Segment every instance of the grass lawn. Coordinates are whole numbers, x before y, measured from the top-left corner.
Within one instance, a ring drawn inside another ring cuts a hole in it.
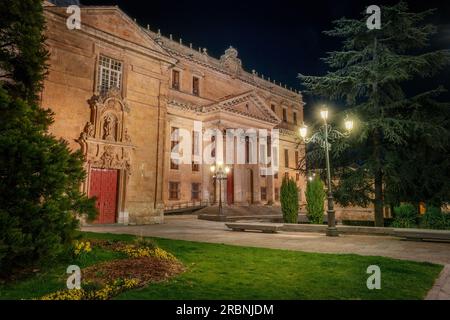
[[[115,298],[120,299],[423,299],[442,269],[440,265],[397,260],[383,257],[368,257],[348,254],[342,255],[313,253],[257,248],[161,239],[156,239],[159,246],[175,255],[187,268],[186,272],[164,283],[152,284],[144,288],[127,291]],[[26,299],[39,297],[47,293],[64,288],[66,279],[65,270],[67,263],[21,281],[0,286],[0,299]],[[94,248],[93,253],[87,261],[80,263],[80,268],[103,261],[119,258],[121,254]],[[368,265],[378,265],[381,269],[381,290],[367,290],[366,281],[369,276],[366,272]],[[133,240],[133,236],[89,233],[83,233],[84,237],[90,239],[115,239],[125,241]]]

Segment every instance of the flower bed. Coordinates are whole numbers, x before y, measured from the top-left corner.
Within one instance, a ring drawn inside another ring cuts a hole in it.
[[[150,283],[164,281],[183,272],[184,268],[174,255],[160,248],[152,241],[140,238],[137,238],[133,245],[121,242],[115,241],[94,240],[90,241],[76,241],[74,244],[74,257],[80,261],[85,260],[92,252],[92,248],[98,247],[105,250],[119,252],[123,253],[126,257],[97,264],[87,267],[82,270],[82,289],[62,290],[42,296],[40,300],[108,300],[126,290],[145,286]]]

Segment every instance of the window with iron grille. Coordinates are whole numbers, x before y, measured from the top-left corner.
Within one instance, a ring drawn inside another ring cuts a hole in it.
[[[261,200],[266,201],[267,199],[267,188],[265,187],[261,187]]]
[[[178,182],[169,182],[169,200],[179,200],[180,192],[180,183]]]
[[[200,94],[200,79],[197,77],[193,77],[193,95],[199,96]]]
[[[122,84],[122,71],[123,67],[122,62],[101,55],[99,58],[98,71],[97,91],[104,92],[112,88],[116,88],[120,89]]]
[[[200,187],[200,183],[192,183],[191,190],[191,196],[192,200],[200,200],[200,195],[201,191]]]
[[[179,128],[175,127],[172,127],[171,130],[171,140],[172,138],[171,145],[171,152],[176,153],[178,153],[179,139],[179,135],[178,137],[179,132]],[[178,170],[179,168],[179,159],[172,159],[171,157],[170,162],[170,168],[174,170]]]
[[[180,90],[180,72],[176,70],[172,70],[172,88],[178,90]]]

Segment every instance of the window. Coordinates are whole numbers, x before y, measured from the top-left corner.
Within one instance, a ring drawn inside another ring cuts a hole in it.
[[[293,114],[293,121],[294,125],[297,125],[298,124],[297,119],[297,114],[295,111]]]
[[[179,137],[179,128],[175,127],[172,127],[171,130],[171,152],[174,153],[178,153]],[[172,159],[172,156],[170,160],[171,161],[170,166],[170,168],[174,170],[178,170],[179,168],[179,159]]]
[[[275,188],[274,190],[275,196],[275,201],[279,201],[279,188]]]
[[[200,94],[200,79],[197,77],[193,77],[193,95],[199,96]]]
[[[199,164],[194,162],[193,160],[192,163],[192,171],[195,172],[199,172]]]
[[[285,180],[289,180],[289,172],[285,172],[284,174],[284,178]]]
[[[194,200],[200,200],[200,194],[201,190],[200,187],[200,183],[192,183],[191,188],[191,199]]]
[[[283,122],[287,122],[287,109],[285,108],[283,108]]]
[[[178,90],[180,90],[180,72],[176,70],[173,70],[172,73],[172,88]]]
[[[245,138],[245,163],[248,164],[250,163],[250,143],[249,138],[247,135]]]
[[[285,167],[288,168],[289,166],[289,153],[287,148],[286,150],[285,148],[284,153]]]
[[[216,148],[215,150],[216,145],[215,140],[216,142],[216,136],[214,135],[212,136],[211,137],[211,157],[214,158],[215,158],[216,154]]]
[[[261,187],[261,200],[266,201],[267,201],[267,188],[265,187]]]
[[[179,200],[179,199],[180,189],[179,191],[180,183],[178,182],[169,182],[169,200]]]
[[[271,104],[271,108],[274,113],[276,113],[275,109],[275,105],[273,104]]]
[[[122,80],[122,64],[121,62],[104,56],[100,56],[99,61],[98,72],[97,91],[104,92],[114,87],[120,89]]]

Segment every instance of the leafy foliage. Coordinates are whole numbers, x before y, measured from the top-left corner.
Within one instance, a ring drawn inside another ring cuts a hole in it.
[[[399,228],[412,228],[416,226],[417,220],[417,210],[413,205],[409,204],[403,204],[399,206],[394,208],[394,220],[392,224],[392,227]]]
[[[85,178],[82,152],[70,152],[66,141],[57,139],[48,133],[48,129],[54,119],[51,111],[42,109],[38,104],[37,94],[41,88],[46,69],[45,60],[47,53],[42,42],[44,38],[42,33],[44,25],[41,1],[35,0],[13,1],[7,0],[0,3],[0,35],[0,71],[8,73],[0,76],[0,246],[0,277],[9,276],[17,269],[27,268],[44,262],[49,263],[63,254],[69,254],[78,224],[77,215],[87,215],[88,219],[93,219],[96,214],[94,200],[88,198],[80,192],[80,186]]]
[[[307,212],[307,216],[309,221],[314,224],[323,224],[324,208],[324,203],[326,196],[323,183],[320,178],[315,178],[311,181],[308,181],[306,190]]]
[[[289,179],[283,178],[281,189],[281,198],[280,198],[283,217],[284,222],[289,223],[297,223],[298,221],[299,200],[298,195],[298,188],[294,180],[290,178]]]
[[[424,22],[435,10],[412,13],[404,1],[395,5],[382,7],[382,30],[368,30],[366,26],[367,15],[358,20],[344,18],[336,21],[334,29],[325,33],[330,36],[342,38],[342,50],[331,52],[324,60],[331,70],[324,77],[299,75],[308,92],[323,98],[345,103],[348,111],[356,120],[354,133],[350,139],[336,139],[331,150],[332,160],[335,168],[332,173],[336,200],[343,205],[368,205],[372,203],[375,207],[375,224],[383,227],[383,207],[386,203],[396,205],[403,201],[415,202],[424,201],[438,205],[448,201],[450,192],[448,183],[449,177],[449,103],[439,103],[435,100],[445,90],[440,87],[434,90],[413,95],[405,91],[405,84],[413,79],[432,77],[450,64],[450,50],[423,52],[436,30],[434,26]],[[315,146],[307,154],[307,169],[324,167],[324,156],[319,147]],[[339,114],[335,119],[336,123],[341,123],[345,115]],[[430,176],[425,167],[432,169]]]
[[[422,228],[433,229],[450,230],[450,214],[448,213],[444,213],[438,208],[431,206],[427,208],[426,212],[422,218],[421,221],[421,226]]]
[[[0,79],[13,97],[21,97],[25,100],[30,101],[35,100],[42,87],[42,82],[46,74],[48,53],[43,45],[45,37],[42,31],[45,25],[41,0],[1,0],[0,5]]]

